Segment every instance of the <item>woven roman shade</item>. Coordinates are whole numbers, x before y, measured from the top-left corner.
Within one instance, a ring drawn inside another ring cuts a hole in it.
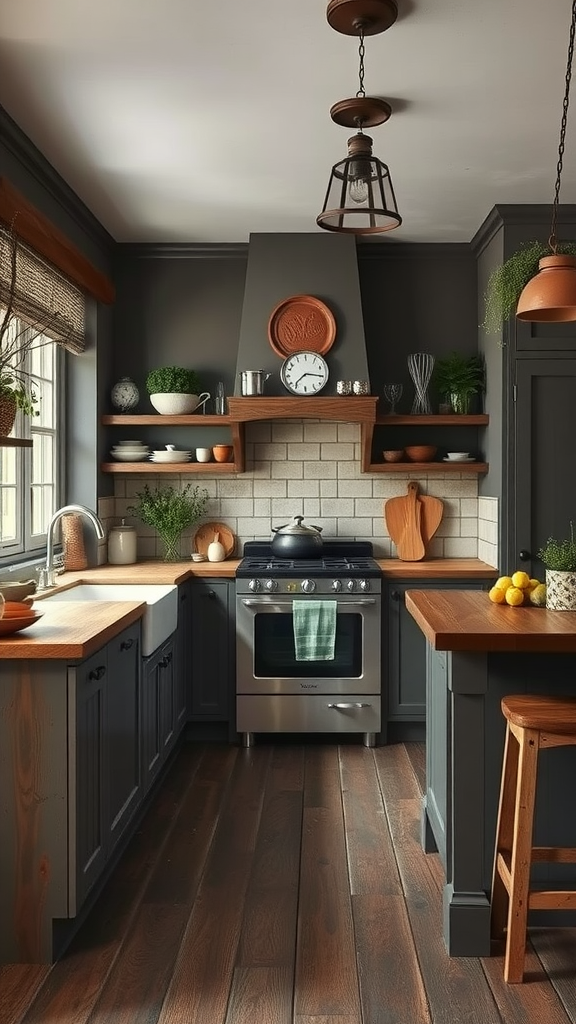
[[[6,226],[0,223],[0,306],[7,307],[11,304],[12,311],[35,330],[47,336],[74,354],[79,354],[85,350],[85,297],[83,292],[71,281],[29,247]]]

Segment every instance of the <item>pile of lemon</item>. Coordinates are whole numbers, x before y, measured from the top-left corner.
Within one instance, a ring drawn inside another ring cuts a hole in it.
[[[503,576],[499,578],[489,592],[489,597],[492,602],[498,604],[505,604],[515,607],[529,604],[539,607],[544,607],[546,603],[546,585],[537,579],[531,578],[525,571],[516,571],[510,576]]]

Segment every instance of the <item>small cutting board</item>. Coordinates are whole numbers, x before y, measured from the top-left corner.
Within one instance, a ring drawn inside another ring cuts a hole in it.
[[[384,507],[385,522],[390,536],[396,546],[398,557],[402,560],[422,560],[426,553],[426,546],[439,527],[443,512],[443,502],[437,498],[418,494],[418,482],[410,481],[407,486],[407,494],[387,501]]]
[[[216,538],[224,547],[226,559],[234,552],[235,542],[235,537],[233,533],[226,524],[215,522],[208,522],[199,527],[194,536],[193,542],[195,551],[206,556],[207,556],[208,547]]]

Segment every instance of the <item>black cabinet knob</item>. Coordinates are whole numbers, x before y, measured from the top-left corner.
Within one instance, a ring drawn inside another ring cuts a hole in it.
[[[121,646],[121,651],[130,650],[134,643],[133,639],[129,639],[129,640],[122,641],[120,646]]]
[[[524,562],[526,561],[530,561],[532,556],[530,552],[526,549],[522,549],[519,553],[519,559]]]
[[[390,594],[391,599],[395,601],[399,601],[400,599],[400,592],[397,590],[392,590]]]

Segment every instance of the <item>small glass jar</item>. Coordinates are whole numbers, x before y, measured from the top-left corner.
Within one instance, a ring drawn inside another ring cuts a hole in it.
[[[134,564],[137,560],[137,535],[135,527],[126,525],[123,519],[121,525],[110,528],[108,539],[108,560],[109,564]]]

